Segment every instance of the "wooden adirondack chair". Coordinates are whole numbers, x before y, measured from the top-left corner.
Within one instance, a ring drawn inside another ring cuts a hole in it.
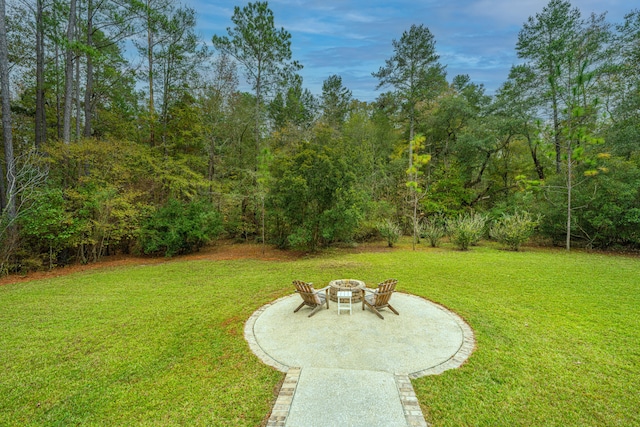
[[[384,318],[378,310],[388,307],[391,311],[397,315],[399,314],[389,303],[392,293],[395,292],[395,287],[397,283],[397,279],[389,279],[377,285],[379,286],[374,290],[365,288],[364,292],[368,292],[363,299],[362,309],[364,310],[366,306],[383,320]]]
[[[298,292],[304,301],[294,310],[294,313],[298,312],[305,305],[314,309],[308,316],[309,317],[313,316],[317,311],[321,309],[324,304],[326,304],[327,309],[329,308],[328,287],[319,290],[315,290],[312,283],[308,283],[294,279],[293,284]]]

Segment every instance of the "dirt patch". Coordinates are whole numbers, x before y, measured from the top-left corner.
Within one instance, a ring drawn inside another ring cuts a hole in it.
[[[308,257],[321,256],[324,252],[313,254],[301,251],[287,250],[281,250],[271,246],[252,243],[236,243],[232,241],[219,241],[214,245],[203,248],[197,253],[169,258],[160,257],[125,255],[117,255],[103,258],[100,262],[88,264],[75,264],[46,271],[31,272],[25,275],[14,274],[0,278],[0,286],[15,283],[25,282],[33,280],[46,279],[72,274],[77,272],[90,271],[105,268],[122,267],[165,263],[170,262],[192,260],[209,260],[216,261],[249,259],[267,261],[293,261]],[[402,249],[398,247],[390,248],[382,242],[370,242],[357,245],[330,249],[331,252],[348,253],[381,252],[391,252]],[[328,263],[333,267],[352,267],[360,264],[349,261],[333,261]]]
[[[169,258],[143,256],[121,255],[106,257],[98,263],[86,264],[76,264],[57,268],[47,271],[32,272],[25,275],[14,274],[0,278],[0,286],[15,283],[25,282],[33,280],[46,279],[72,274],[77,272],[88,271],[105,268],[155,264],[170,262],[190,260],[228,260],[251,259],[269,261],[294,261],[306,255],[302,252],[281,250],[268,246],[263,246],[258,244],[246,243],[239,244],[231,242],[220,242],[216,245],[203,248],[197,253]]]

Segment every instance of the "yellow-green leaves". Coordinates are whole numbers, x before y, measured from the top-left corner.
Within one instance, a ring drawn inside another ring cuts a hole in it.
[[[418,192],[423,191],[419,188],[418,181],[418,177],[424,173],[420,169],[430,162],[432,156],[428,154],[421,154],[420,151],[424,149],[426,138],[422,135],[417,135],[410,143],[410,149],[411,155],[409,168],[405,171],[408,176],[407,187],[414,189]]]

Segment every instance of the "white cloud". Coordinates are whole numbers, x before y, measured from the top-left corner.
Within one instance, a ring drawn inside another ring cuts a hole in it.
[[[378,22],[379,18],[372,15],[360,13],[361,12],[351,12],[346,14],[343,18],[344,21],[352,22],[365,23],[369,23]]]
[[[344,29],[342,25],[330,22],[324,22],[315,18],[306,18],[302,19],[294,19],[289,22],[286,21],[282,26],[291,33],[298,33],[330,36],[341,33]]]

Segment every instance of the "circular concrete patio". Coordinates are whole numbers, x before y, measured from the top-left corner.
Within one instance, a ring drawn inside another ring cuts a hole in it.
[[[475,342],[471,328],[456,314],[437,304],[416,296],[402,293],[395,293],[390,301],[400,314],[396,315],[387,309],[382,310],[384,321],[368,310],[362,311],[362,304],[353,304],[352,314],[343,311],[338,315],[337,303],[330,303],[330,309],[323,308],[309,319],[310,308],[305,307],[296,313],[292,313],[301,301],[300,295],[295,294],[282,298],[262,307],[254,313],[245,325],[245,336],[252,350],[266,363],[284,372],[290,367],[313,368],[324,368],[377,371],[399,374],[406,374],[413,378],[439,373],[459,366],[471,355]]]

